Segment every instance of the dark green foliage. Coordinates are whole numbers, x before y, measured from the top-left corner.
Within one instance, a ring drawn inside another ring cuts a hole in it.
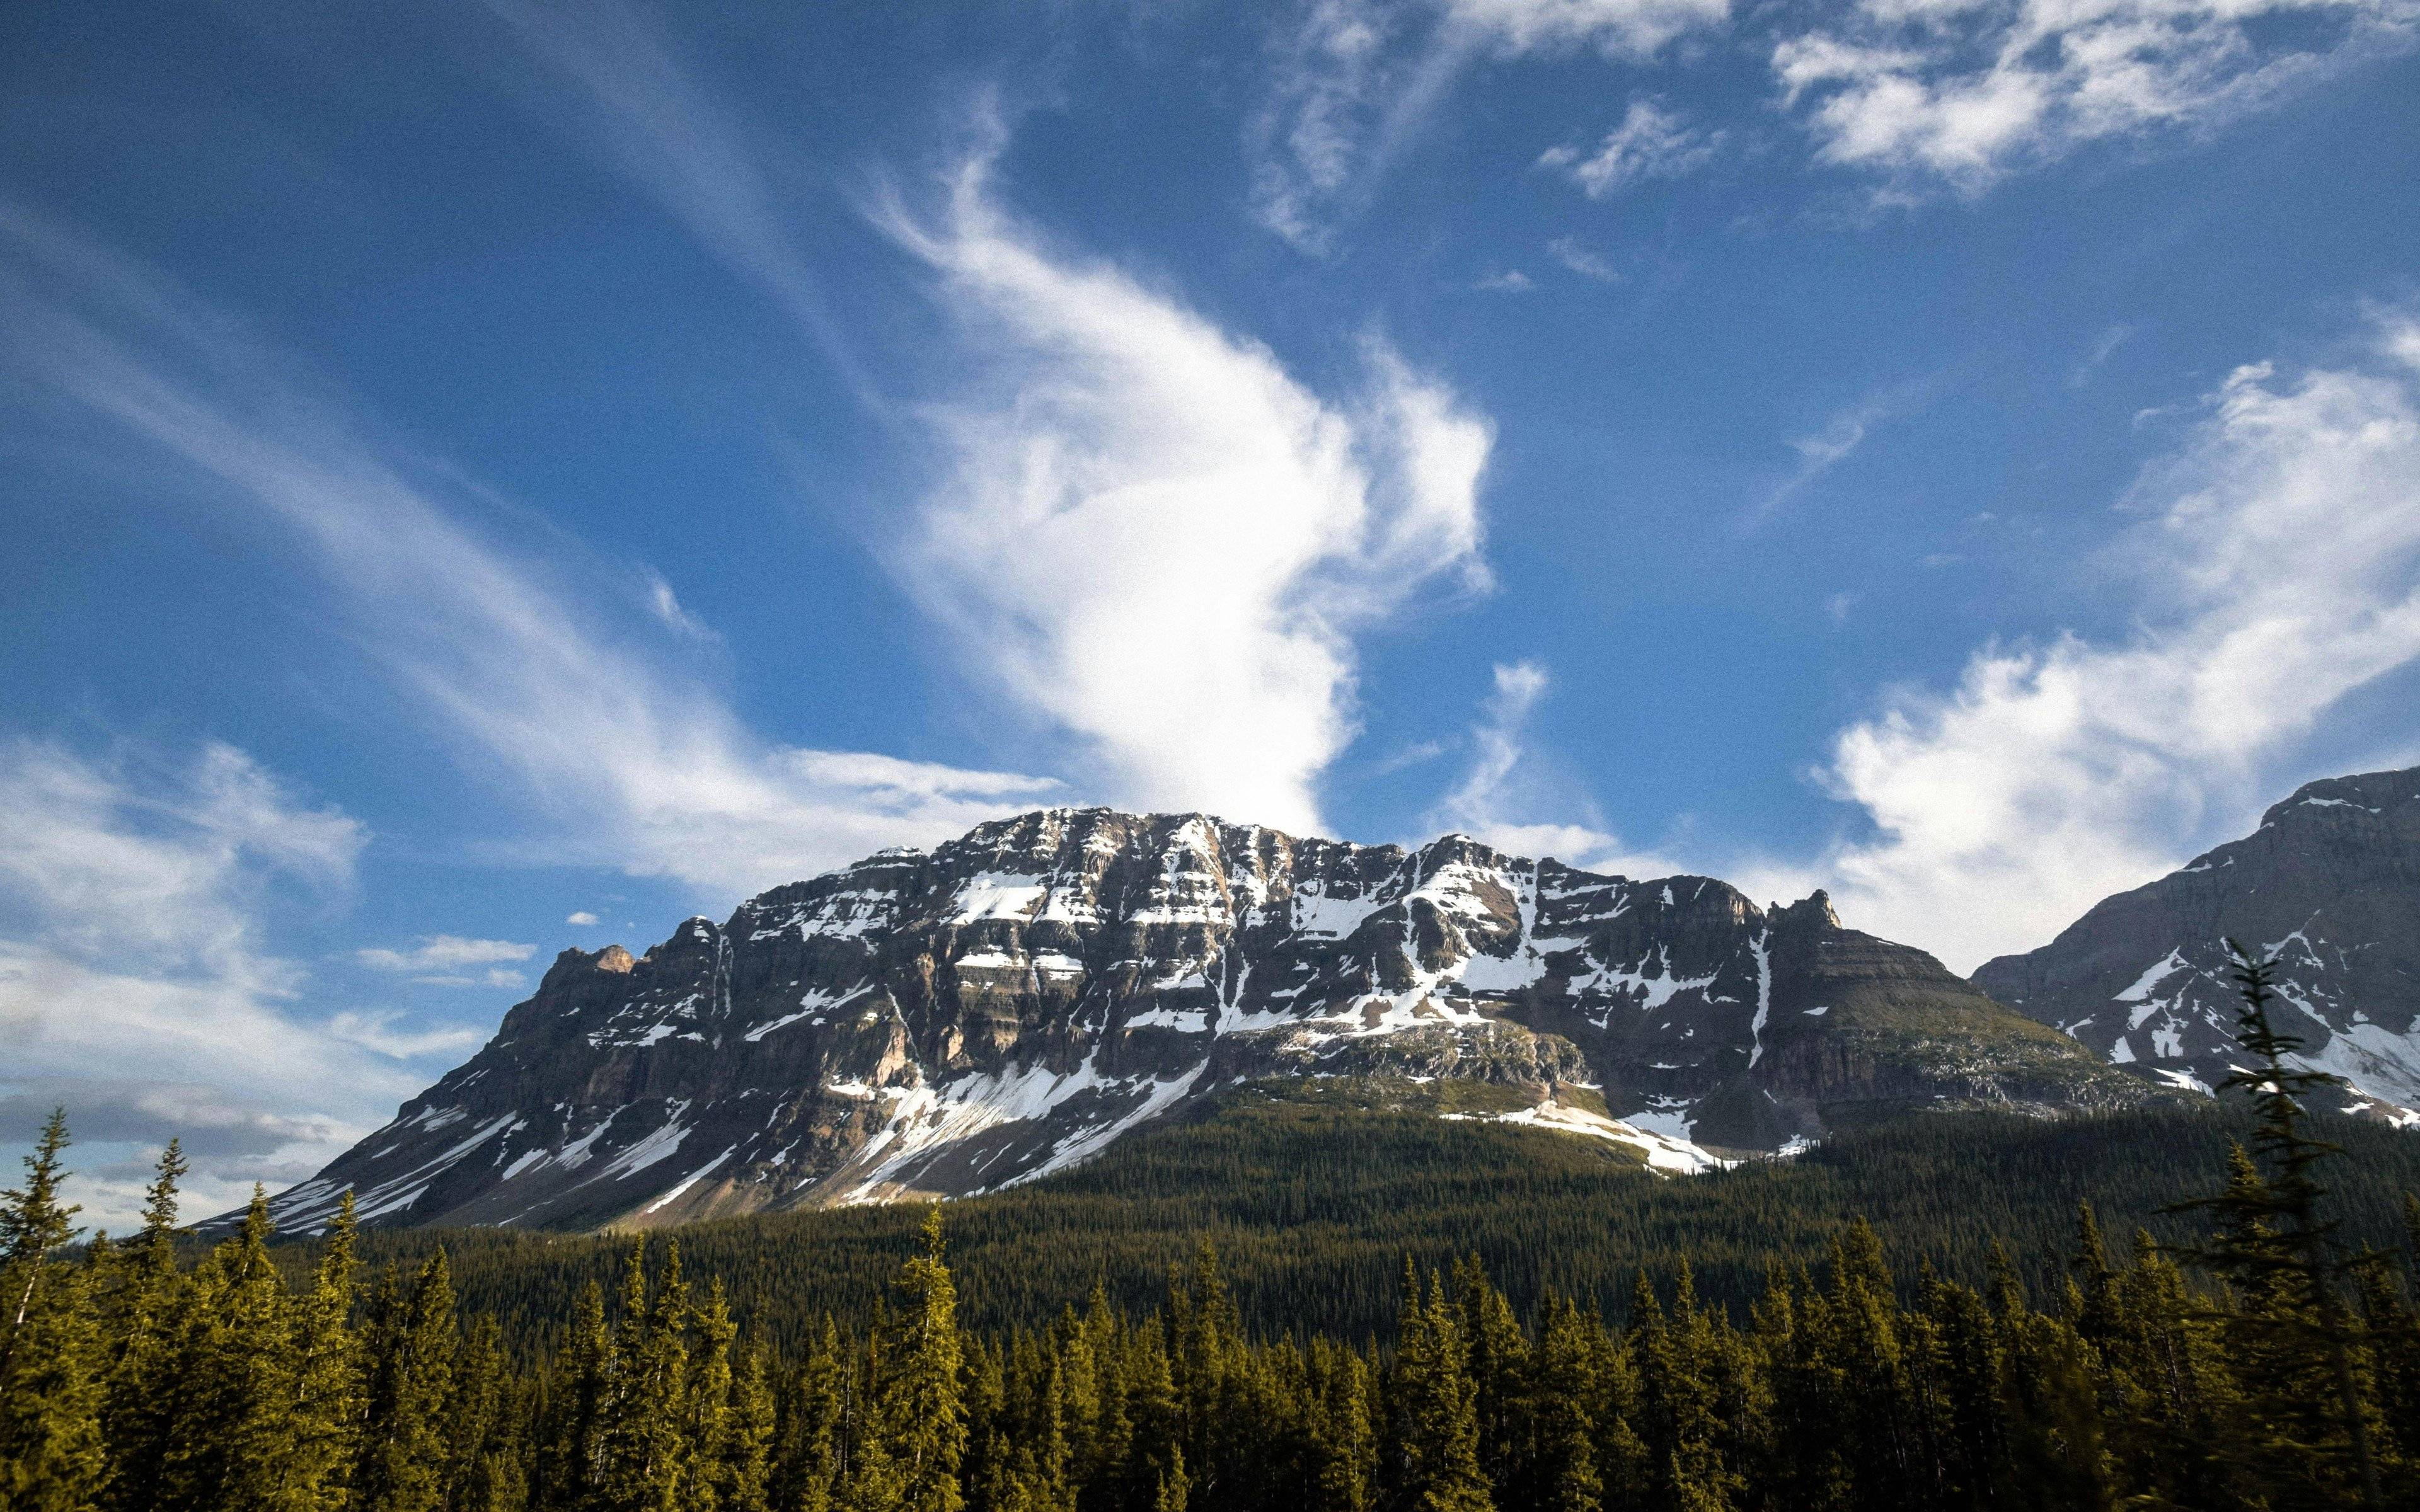
[[[967,1251],[1031,1255],[1001,1217],[1066,1215],[1133,1177],[1108,1162],[1082,1185],[952,1209],[993,1238],[943,1244],[939,1210],[875,1215],[917,1231],[864,1307],[775,1325],[784,1275],[861,1264],[890,1241],[855,1213],[768,1224],[700,1226],[669,1242],[628,1241],[593,1281],[586,1239],[442,1246],[390,1243],[363,1298],[349,1212],[319,1242],[272,1247],[265,1202],[188,1269],[176,1262],[172,1151],[144,1233],[126,1244],[39,1250],[0,1385],[0,1512],[94,1512],[121,1507],[489,1512],[1803,1512],[1869,1508],[2195,1508],[2218,1512],[2414,1504],[2420,1482],[2420,1335],[2392,1202],[2373,1257],[2337,1264],[2346,1290],[2333,1326],[2290,1267],[2195,1273],[2145,1231],[2113,1253],[2102,1215],[2149,1212],[2150,1181],[2122,1158],[2023,1274],[2011,1250],[1945,1227],[1845,1222],[1776,1226],[1761,1283],[1711,1288],[1682,1254],[1694,1231],[1744,1262],[1747,1219],[1794,1193],[1844,1203],[1979,1150],[1934,1132],[1947,1119],[1854,1136],[1814,1162],[1662,1183],[1578,1151],[1546,1155],[1532,1180],[1621,1196],[1628,1208],[1548,1220],[1482,1204],[1462,1145],[1409,1175],[1533,1242],[1573,1221],[1622,1234],[1669,1225],[1621,1304],[1467,1255],[1433,1269],[1398,1248],[1395,1315],[1384,1328],[1340,1326],[1315,1306],[1268,1326],[1286,1287],[1356,1273],[1365,1244],[1332,1218],[1304,1225],[1310,1256],[1289,1270],[1274,1234],[1235,1223],[1148,1284],[1105,1273],[1079,1311],[1074,1288],[1032,1319],[968,1329],[957,1305]],[[2231,1174],[2215,1246],[2273,1244],[2268,1178],[2219,1124],[2132,1124]],[[1142,1166],[1267,1156],[1265,1108],[1143,1151]],[[1236,1192],[1202,1203],[1350,1208],[1388,1184],[1375,1170],[1278,1194]],[[2076,1128],[1992,1121],[2002,1174],[2054,1161]],[[2367,1500],[2331,1388],[2349,1376],[2382,1500]],[[1155,1255],[1175,1225],[1090,1231]],[[1612,1266],[1614,1241],[1599,1237],[1561,1276]],[[508,1316],[457,1296],[458,1274],[513,1304]],[[1427,1137],[1381,1125],[1364,1149]],[[1235,1249],[1252,1255],[1257,1292],[1236,1281]],[[762,1321],[734,1317],[744,1288]]]
[[[1893,1255],[1926,1257],[1943,1277],[1983,1288],[1996,1242],[2021,1256],[2027,1286],[2049,1296],[2064,1282],[2076,1202],[2088,1199],[2114,1235],[2144,1228],[2172,1243],[2199,1232],[2202,1220],[2165,1211],[2182,1193],[2218,1189],[2247,1120],[2225,1108],[2177,1108],[2053,1121],[1978,1114],[1915,1119],[1841,1135],[1799,1158],[1676,1181],[1648,1174],[1616,1149],[1554,1133],[1251,1100],[1197,1124],[1130,1135],[1088,1166],[1023,1189],[950,1204],[952,1263],[962,1319],[979,1330],[1047,1323],[1101,1282],[1111,1304],[1134,1313],[1156,1304],[1169,1266],[1189,1264],[1204,1239],[1215,1240],[1234,1305],[1257,1334],[1300,1329],[1391,1338],[1404,1256],[1427,1273],[1476,1255],[1524,1313],[1552,1293],[1620,1319],[1637,1269],[1669,1277],[1686,1261],[1701,1298],[1738,1316],[1763,1289],[1771,1265],[1822,1263],[1835,1236],[1863,1214]],[[854,1208],[712,1222],[681,1229],[684,1260],[723,1281],[742,1332],[801,1356],[827,1313],[861,1330],[918,1242],[919,1209]],[[611,1290],[628,1242],[612,1238],[485,1230],[374,1231],[362,1238],[366,1259],[415,1267],[442,1242],[466,1308],[496,1316],[516,1353],[562,1352],[567,1300],[591,1282]],[[2327,1119],[2328,1135],[2350,1154],[2331,1181],[2349,1241],[2401,1246],[2403,1193],[2420,1189],[2420,1139],[2381,1126]],[[300,1244],[279,1249],[299,1282],[314,1254]]]
[[[2325,1504],[2353,1487],[2366,1505],[2383,1505],[2359,1321],[2350,1312],[2343,1288],[2379,1268],[2383,1256],[2345,1252],[2341,1220],[2324,1215],[2322,1173],[2344,1149],[2311,1134],[2301,1099],[2318,1088],[2342,1084],[2327,1073],[2295,1069],[2286,1060],[2304,1041],[2274,1028],[2268,1015],[2278,961],[2257,958],[2228,940],[2243,1003],[2237,1038],[2254,1063],[2227,1076],[2221,1088],[2247,1091],[2257,1113],[2247,1149],[2235,1146],[2224,1192],[2182,1206],[2215,1219],[2213,1237],[2183,1252],[2235,1285],[2242,1300],[2226,1318],[2240,1355],[2257,1361],[2248,1399],[2256,1434],[2239,1448],[2262,1483],[2288,1504]]]

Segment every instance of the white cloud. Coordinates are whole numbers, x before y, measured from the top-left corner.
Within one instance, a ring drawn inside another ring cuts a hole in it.
[[[2068,381],[2069,388],[2083,388],[2118,350],[2138,333],[2140,328],[2133,323],[2121,322],[2108,327],[2097,336],[2090,349],[2071,373]]]
[[[1429,4],[1388,5],[1375,0],[1311,0],[1276,39],[1271,92],[1248,127],[1248,146],[1255,159],[1251,208],[1263,224],[1307,253],[1326,253],[1338,223],[1356,215],[1399,152],[1422,131],[1468,69],[1479,61],[1590,49],[1611,57],[1644,59],[1689,33],[1720,25],[1728,17],[1728,0],[1441,0]]]
[[[422,973],[506,962],[525,962],[536,951],[534,945],[497,940],[474,939],[442,933],[423,937],[418,945],[403,950],[382,948],[368,948],[356,950],[356,958],[364,964],[379,970],[398,973]]]
[[[1445,24],[1474,38],[1501,56],[1589,48],[1613,58],[1645,59],[1689,32],[1718,24],[1728,17],[1728,0],[1444,0]]]
[[[1601,199],[1645,179],[1681,177],[1710,162],[1722,144],[1724,132],[1698,131],[1650,99],[1632,101],[1621,122],[1591,151],[1567,145],[1549,148],[1538,160],[1541,166],[1557,168],[1567,174],[1590,198]]]
[[[711,627],[692,615],[681,605],[670,585],[659,575],[649,570],[645,575],[647,581],[647,605],[656,617],[665,627],[691,640],[718,643],[721,638]]]
[[[566,923],[574,926],[596,926],[599,921],[598,916],[592,912],[581,909],[566,916]]]
[[[1752,532],[1812,484],[1854,455],[1864,443],[1874,427],[1927,403],[1944,380],[1939,374],[1873,392],[1854,405],[1832,413],[1819,431],[1789,440],[1788,446],[1798,457],[1795,467],[1745,513],[1739,528]]]
[[[1549,254],[1557,263],[1570,271],[1596,281],[1609,284],[1621,282],[1623,275],[1601,255],[1580,244],[1573,238],[1563,237],[1551,239],[1547,246]]]
[[[1534,287],[1533,281],[1525,273],[1516,269],[1489,272],[1476,280],[1473,286],[1480,291],[1516,293],[1528,291]]]
[[[417,1088],[419,1079],[299,1011],[305,973],[264,946],[258,920],[287,887],[316,898],[345,889],[365,837],[356,822],[332,810],[306,807],[240,750],[214,744],[181,764],[127,752],[101,761],[49,744],[18,740],[0,746],[0,1041],[9,1046],[0,1088],[10,1106],[64,1103],[85,1135],[155,1147],[176,1133],[195,1140],[195,1212],[239,1199],[255,1179],[282,1183],[333,1156]],[[89,1208],[85,1221],[122,1228],[142,1183],[88,1177],[71,1194]]]
[[[1989,645],[1976,654],[1953,692],[1907,695],[1841,733],[1823,778],[1838,796],[1861,806],[1876,826],[1872,839],[1842,845],[1815,868],[1776,872],[1771,885],[1795,891],[1812,879],[1829,882],[1853,923],[1931,948],[1962,970],[1992,954],[2041,945],[2100,898],[2169,871],[2217,828],[2236,832],[2257,810],[2320,716],[2345,695],[2420,656],[2420,346],[2409,316],[2384,316],[2364,358],[2287,378],[2266,363],[2237,369],[2209,400],[2209,412],[2176,455],[2144,472],[2126,502],[2140,517],[2114,548],[2108,568],[2128,579],[2141,607],[2140,629],[2107,644],[2067,634],[2038,645]]]
[[[1264,346],[1232,335],[1112,267],[1052,255],[991,203],[984,159],[964,166],[930,224],[893,205],[885,224],[939,275],[939,293],[962,323],[966,388],[928,414],[950,462],[906,551],[905,577],[966,651],[1012,695],[1087,745],[1115,800],[1150,807],[1210,809],[1238,819],[1315,830],[1315,779],[1353,737],[1354,636],[1426,585],[1483,586],[1477,486],[1491,447],[1491,427],[1374,340],[1365,345],[1362,392],[1336,400],[1311,393]]]
[[[1876,170],[1910,182],[1935,181],[1975,193],[2016,168],[2058,158],[2083,144],[2153,131],[2214,127],[2304,89],[2359,61],[2409,45],[2420,9],[2412,0],[1865,0],[1849,17],[1778,43],[1772,63],[1789,106],[1805,108],[1825,162]]]
[[[1495,666],[1492,690],[1469,733],[1472,760],[1461,781],[1424,819],[1426,832],[1461,832],[1510,855],[1530,857],[1550,856],[1583,869],[1636,876],[1669,875],[1683,869],[1660,856],[1631,851],[1602,827],[1589,802],[1575,798],[1541,771],[1528,733],[1532,715],[1551,687],[1550,674],[1538,663],[1525,661]],[[1581,823],[1543,819],[1541,814],[1579,811]]]
[[[393,1011],[381,1012],[342,1011],[331,1018],[327,1030],[337,1038],[398,1060],[429,1056],[457,1056],[480,1044],[486,1037],[480,1030],[457,1026],[416,1030],[396,1027],[403,1014]]]
[[[474,529],[480,497],[447,472],[374,437],[225,317],[158,277],[17,214],[0,214],[0,283],[15,314],[0,350],[23,370],[157,448],[177,465],[169,486],[217,497],[285,527],[308,549],[362,643],[484,770],[504,774],[551,825],[547,856],[678,878],[724,898],[826,870],[888,845],[933,842],[1054,790],[1047,779],[776,745],[759,737],[659,638],[643,574],[617,595],[610,568],[516,558]]]

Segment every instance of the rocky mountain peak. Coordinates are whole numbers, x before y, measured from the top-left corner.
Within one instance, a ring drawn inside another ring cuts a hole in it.
[[[2237,1001],[2226,940],[2281,960],[2282,1027],[2306,1041],[2301,1060],[2352,1083],[2350,1107],[2420,1125],[2420,768],[2364,774],[2309,782],[2267,810],[2254,833],[2217,847],[2164,878],[2102,901],[2041,949],[1988,962],[1973,980],[1994,996],[2075,1038],[2112,1064],[2169,1086],[2213,1087],[2241,1057],[2233,1040]]]
[[[276,1199],[281,1224],[320,1223],[349,1186],[369,1223],[655,1224],[718,1211],[985,1191],[1067,1168],[1129,1131],[1248,1086],[1281,1088],[1328,1077],[1406,1089],[1454,1082],[1487,1088],[1478,1114],[1606,1140],[1663,1171],[1701,1170],[1727,1151],[1774,1149],[1894,1107],[2083,1106],[2150,1095],[2055,1034],[2001,1008],[1921,953],[1842,929],[1823,895],[1770,912],[1712,877],[1629,879],[1509,855],[1458,834],[1407,852],[1232,824],[1205,815],[1053,808],[988,822],[928,852],[891,851],[748,900],[722,922],[695,917],[644,954],[566,952],[490,1043],[318,1177]]]

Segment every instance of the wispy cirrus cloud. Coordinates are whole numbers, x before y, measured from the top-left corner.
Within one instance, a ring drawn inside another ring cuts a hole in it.
[[[891,844],[931,842],[1056,789],[1052,780],[856,753],[785,747],[760,737],[662,640],[646,574],[520,555],[482,532],[483,494],[377,431],[224,316],[161,277],[18,211],[0,215],[0,279],[15,312],[0,358],[107,425],[112,447],[133,436],[167,463],[167,486],[278,525],[307,551],[336,614],[364,650],[482,770],[504,775],[543,826],[549,857],[674,877],[723,899],[825,869]],[[563,567],[586,579],[577,596],[566,590]]]
[[[2420,13],[2413,0],[2107,0],[2080,6],[2051,0],[1866,0],[1840,17],[1776,43],[1771,64],[1787,107],[1799,111],[1818,143],[1821,162],[1880,172],[1901,194],[1939,186],[1972,194],[2020,169],[2056,160],[2086,144],[2157,131],[2208,130],[2276,103],[2368,58],[2412,45]]]
[[[1788,448],[1797,456],[1796,464],[1741,517],[1737,528],[1745,532],[1758,529],[1820,479],[1857,453],[1876,427],[1929,404],[1947,380],[1947,374],[1937,374],[1875,390],[1854,403],[1830,414],[1818,430],[1788,440]]]
[[[2033,644],[1990,644],[1977,651],[1954,689],[1905,694],[1841,733],[1821,777],[1830,790],[1871,819],[1871,836],[1843,843],[1813,867],[1776,869],[1762,885],[1778,889],[1825,882],[1862,926],[1932,948],[1962,970],[1993,954],[2040,945],[2097,900],[2180,865],[2214,816],[2230,829],[2249,821],[2321,717],[2352,691],[2420,659],[2420,322],[2402,311],[2381,316],[2351,360],[2288,374],[2266,363],[2239,367],[2207,400],[2206,412],[2179,450],[2144,471],[2124,502],[2136,518],[2101,565],[2141,604],[2140,628],[2105,642],[2068,633]]]
[[[1623,275],[1602,255],[1570,237],[1559,237],[1549,240],[1547,251],[1553,260],[1567,270],[1596,282],[1610,284],[1621,282]]]
[[[1262,224],[1305,253],[1325,254],[1339,224],[1358,214],[1400,151],[1422,131],[1470,67],[1483,60],[1588,51],[1628,61],[1649,58],[1681,38],[1721,25],[1729,14],[1728,0],[1439,0],[1419,4],[1386,4],[1379,0],[1312,0],[1278,26],[1271,46],[1273,62],[1267,96],[1248,127],[1247,145],[1253,158],[1252,210]]]
[[[1726,137],[1724,131],[1698,129],[1653,100],[1641,99],[1631,102],[1621,121],[1592,148],[1565,145],[1551,147],[1540,155],[1537,165],[1557,170],[1570,177],[1589,198],[1603,199],[1647,179],[1681,177],[1711,162]]]
[[[410,976],[414,981],[447,986],[487,986],[517,988],[527,982],[524,974],[501,964],[524,962],[536,952],[534,945],[441,934],[426,936],[409,949],[367,948],[355,950],[355,959],[364,965],[379,971]]]
[[[906,579],[994,686],[1079,740],[1112,797],[1143,806],[1210,809],[1237,818],[1316,830],[1318,778],[1354,736],[1355,637],[1428,583],[1468,591],[1486,585],[1478,486],[1492,445],[1492,427],[1375,338],[1363,344],[1361,387],[1339,397],[1315,394],[1262,345],[1231,333],[1110,265],[1055,255],[996,204],[986,155],[957,169],[928,214],[892,201],[883,222],[936,274],[935,293],[956,322],[968,380],[927,413],[950,463],[904,548]]]
[[[799,249],[798,222],[820,187],[768,170],[786,156],[723,108],[680,60],[670,38],[647,11],[622,0],[585,0],[575,7],[550,0],[477,0],[542,71],[537,77],[507,71],[514,91],[533,103],[536,116],[587,147],[649,195],[707,251],[765,293],[813,344],[868,413],[886,418],[891,409],[833,317],[818,279]]]

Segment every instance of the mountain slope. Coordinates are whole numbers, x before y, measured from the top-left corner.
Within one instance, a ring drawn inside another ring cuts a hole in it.
[[[2224,940],[2283,959],[2278,1026],[2306,1040],[2300,1059],[2354,1084],[2353,1107],[2420,1125],[2420,768],[2317,780],[2269,810],[2254,834],[2218,847],[2165,878],[2102,901],[2043,949],[1986,963],[1972,980],[1993,996],[2066,1032],[2112,1063],[2178,1087],[2213,1087],[2241,1057],[2231,1036],[2238,1004]]]
[[[282,1225],[311,1227],[351,1187],[365,1221],[575,1227],[997,1189],[1078,1164],[1135,1127],[1247,1087],[1303,1090],[1343,1076],[1403,1095],[1441,1082],[1474,1090],[1447,1111],[1594,1135],[1663,1170],[1703,1168],[1707,1149],[1773,1149],[1848,1122],[1912,1107],[2116,1107],[2157,1095],[1945,971],[1931,956],[1841,928],[1822,895],[1770,912],[1713,878],[1635,881],[1505,856],[1457,835],[1405,853],[1187,817],[1062,809],[988,824],[930,853],[894,851],[749,901],[723,924],[694,918],[648,953],[566,951],[490,1043],[318,1177],[276,1199]]]

